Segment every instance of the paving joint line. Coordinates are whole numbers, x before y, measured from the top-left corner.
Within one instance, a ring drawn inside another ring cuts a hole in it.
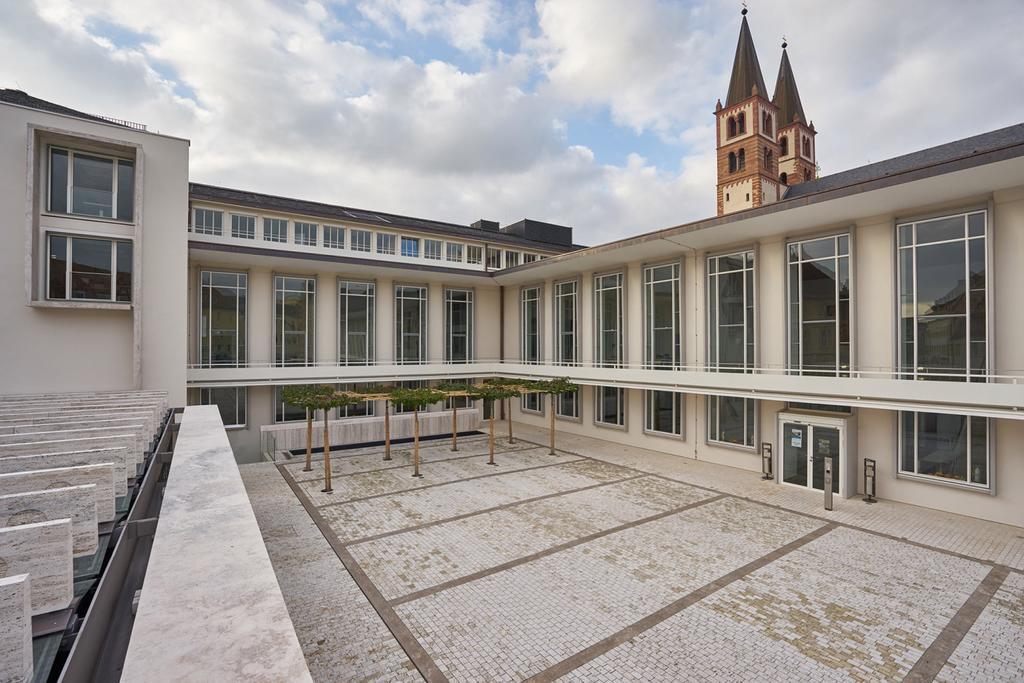
[[[629,477],[597,483],[581,487],[550,493],[477,510],[413,526],[346,541],[346,546],[351,546],[369,542],[438,525],[470,518],[476,516],[557,497],[586,491],[602,487],[640,479],[647,475],[635,474]]]
[[[327,521],[282,465],[278,465],[278,470],[297,498],[363,594],[423,678],[429,683],[447,683],[448,679],[409,628],[390,605],[356,560],[348,551],[330,527]]]
[[[495,476],[499,476],[516,472],[522,472],[567,464],[580,461],[581,457],[576,459],[504,471],[485,474],[420,486],[355,498],[325,503],[317,507],[329,507],[375,499],[413,491],[417,491]],[[488,457],[485,455],[475,457]]]
[[[837,527],[835,523],[826,524],[712,581],[622,629],[527,679],[530,683],[549,683],[594,660],[702,600],[759,569],[819,538]]]
[[[498,564],[461,577],[391,599],[388,603],[394,607],[423,598],[480,579],[490,576],[600,538],[674,515],[721,500],[727,496],[717,495],[641,518],[556,545],[534,553]]]
[[[738,494],[726,492],[721,490],[675,478],[660,473],[648,472],[632,466],[622,464],[569,450],[555,448],[561,452],[594,461],[618,466],[637,472],[642,472],[649,476],[711,492],[777,510],[819,521],[827,522],[845,528],[870,534],[961,559],[976,562],[990,567],[1005,566],[996,561],[968,555],[951,550],[927,544],[922,542],[847,522],[832,520],[827,517],[786,507],[781,505]],[[1024,568],[1006,567],[1010,572],[1024,574]],[[521,437],[520,440],[530,443],[537,443]]]
[[[908,683],[931,683],[945,666],[965,636],[970,630],[1009,574],[1009,568],[1002,565],[995,565],[988,573],[910,670],[903,680]]]

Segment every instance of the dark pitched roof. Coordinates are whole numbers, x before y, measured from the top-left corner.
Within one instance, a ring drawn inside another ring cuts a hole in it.
[[[91,121],[135,129],[144,128],[138,124],[130,125],[128,123],[90,114],[31,96],[23,91],[15,89],[0,89],[0,102],[4,102],[47,112],[64,115]]]
[[[1004,128],[848,170],[789,187],[782,199],[786,200],[884,178],[1009,147],[1024,145],[1024,123]]]
[[[430,233],[461,237],[472,240],[547,251],[564,252],[584,247],[575,244],[570,246],[524,238],[516,235],[476,228],[470,226],[335,205],[190,182],[189,191],[191,200],[217,202],[260,209],[318,217],[346,224],[356,224],[414,230]]]
[[[778,124],[780,128],[789,125],[794,121],[794,116],[799,121],[806,124],[807,122],[802,106],[795,79],[784,43],[781,61],[772,101],[779,109],[779,115]]]
[[[752,87],[756,86],[760,95],[767,98],[767,92],[746,17],[744,13],[741,25],[725,107],[730,107],[752,97]]]

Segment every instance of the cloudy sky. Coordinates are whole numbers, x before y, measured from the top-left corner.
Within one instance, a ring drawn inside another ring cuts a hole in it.
[[[739,2],[646,0],[173,0],[8,0],[0,4],[0,87],[18,87],[38,97],[99,114],[143,122],[152,130],[190,138],[192,180],[464,223],[483,217],[507,223],[526,216],[575,226],[577,241],[591,244],[714,214],[713,104],[725,94],[739,26]],[[826,174],[1024,120],[1024,41],[1019,40],[1020,0],[886,0],[748,0],[750,24],[768,87],[773,88],[784,34],[806,112],[818,128],[818,161]]]

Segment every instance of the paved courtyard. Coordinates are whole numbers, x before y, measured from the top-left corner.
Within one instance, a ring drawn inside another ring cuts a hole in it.
[[[539,431],[526,429],[514,445],[500,438],[496,466],[487,465],[485,437],[461,438],[458,453],[445,441],[432,441],[421,450],[423,479],[411,477],[409,446],[395,447],[393,461],[382,462],[380,448],[344,452],[333,457],[334,493],[322,494],[322,462],[306,473],[301,460],[241,466],[243,476],[309,666],[315,680],[666,680],[814,680],[1021,681],[1024,670],[1024,530],[887,503],[867,506],[857,501],[840,501],[834,514],[822,511],[818,497],[758,481],[758,475],[575,437],[560,441],[568,449],[549,456]]]

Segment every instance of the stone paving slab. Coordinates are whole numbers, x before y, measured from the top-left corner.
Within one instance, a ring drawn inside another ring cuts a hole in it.
[[[521,680],[554,664],[699,587],[823,525],[819,522],[780,511],[769,511],[744,501],[724,499],[632,528],[397,607],[398,613],[451,680]],[[761,522],[756,530],[747,521],[756,514]]]
[[[337,557],[324,537],[297,500],[274,464],[258,463],[239,467],[295,628],[313,679],[317,681],[422,681],[421,677]]]
[[[478,572],[570,541],[708,498],[713,495],[700,489],[653,478],[641,478],[523,504],[353,546],[349,550],[386,598],[391,599]]]
[[[389,496],[324,507],[320,510],[341,540],[350,541],[408,528],[527,499],[642,475],[621,467],[591,460],[577,460],[548,468],[502,472],[493,476],[467,481],[456,481],[440,486],[397,493]]]
[[[936,680],[946,682],[965,682],[999,680],[1014,681],[1024,681],[1024,574],[1010,573],[938,675]]]
[[[989,571],[988,566],[858,531],[839,528],[764,567],[573,672],[571,680],[619,680],[636,672],[648,672],[662,680],[743,679],[780,680],[793,677],[793,672],[815,680],[901,680]]]
[[[333,479],[333,494],[322,493],[323,481],[319,480],[297,483],[317,508],[329,504],[338,504],[351,500],[383,495],[475,477],[499,475],[506,472],[535,467],[546,467],[579,460],[579,456],[558,455],[552,456],[542,448],[503,453],[496,466],[487,465],[487,456],[474,456],[470,458],[431,463],[421,466],[422,478],[412,478],[413,467],[409,467],[366,472]]]

